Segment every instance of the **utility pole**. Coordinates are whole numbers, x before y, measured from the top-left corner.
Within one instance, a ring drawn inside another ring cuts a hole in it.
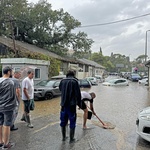
[[[146,31],[145,42],[145,64],[147,60],[147,34],[150,30],[148,30]]]

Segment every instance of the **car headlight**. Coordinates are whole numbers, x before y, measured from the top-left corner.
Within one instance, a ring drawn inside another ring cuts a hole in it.
[[[140,118],[146,120],[150,121],[150,116],[148,115],[146,116],[140,116]]]

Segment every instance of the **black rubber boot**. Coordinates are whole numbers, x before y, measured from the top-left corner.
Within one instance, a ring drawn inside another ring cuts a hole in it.
[[[61,127],[62,137],[62,141],[65,141],[66,139],[66,127]]]
[[[76,141],[76,139],[74,137],[75,131],[75,127],[74,129],[70,129],[70,143],[72,143]]]

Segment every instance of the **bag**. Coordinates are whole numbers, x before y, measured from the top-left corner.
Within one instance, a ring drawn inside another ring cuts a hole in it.
[[[34,100],[35,99],[30,99],[30,110],[33,111],[35,107]]]
[[[90,111],[88,111],[88,115],[87,119],[91,120],[92,116],[92,112]]]

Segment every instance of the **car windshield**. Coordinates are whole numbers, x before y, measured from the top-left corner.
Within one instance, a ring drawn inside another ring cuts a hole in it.
[[[35,85],[42,86],[48,86],[52,87],[55,82],[56,81],[48,80],[44,80],[40,82]]]
[[[141,77],[137,74],[132,74],[133,77]]]
[[[107,81],[110,83],[113,83],[118,80],[114,79],[112,80]]]

